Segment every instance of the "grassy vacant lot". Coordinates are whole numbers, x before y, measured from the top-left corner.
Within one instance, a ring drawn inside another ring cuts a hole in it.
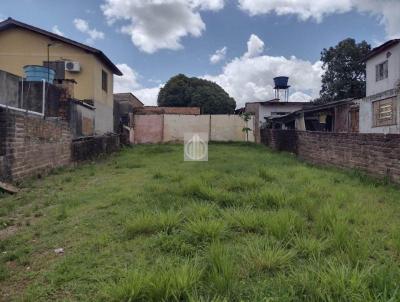
[[[44,179],[30,182],[20,195],[0,198],[0,216],[2,227],[0,234],[0,300],[45,301],[400,301],[400,191],[392,186],[378,183],[360,174],[313,167],[301,163],[290,155],[271,153],[262,146],[235,144],[212,144],[210,148],[210,161],[206,163],[183,163],[183,147],[178,145],[142,146],[125,150],[107,159],[73,169],[63,169]],[[64,254],[56,255],[55,248],[64,248]]]

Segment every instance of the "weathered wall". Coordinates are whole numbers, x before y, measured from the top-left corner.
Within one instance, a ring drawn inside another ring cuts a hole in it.
[[[0,104],[6,105],[9,106],[18,107],[20,98],[19,91],[19,85],[20,77],[17,76],[13,74],[0,70]]]
[[[400,90],[393,89],[374,95],[365,98],[360,101],[360,111],[359,113],[360,121],[359,125],[361,133],[372,133],[395,134],[400,134]],[[394,97],[398,98],[397,99],[396,106],[396,117],[397,125],[375,127],[373,123],[373,102],[389,98]]]
[[[255,122],[254,117],[251,118],[246,125],[246,123],[240,116],[236,115],[211,115],[211,135],[210,139],[213,141],[246,141],[246,134],[243,130],[243,128],[247,127],[254,130]],[[249,141],[254,142],[255,139],[253,131],[249,131]]]
[[[153,143],[161,143],[163,140],[163,127],[164,121],[163,123],[164,115],[136,115],[134,118],[134,141],[136,144]]]
[[[70,127],[74,137],[77,138],[85,136],[93,136],[95,133],[95,109],[85,105],[81,103],[70,100],[68,103],[69,105],[69,114],[68,119]]]
[[[1,148],[0,171],[0,177],[2,180],[13,181],[36,175],[54,168],[70,163],[71,157],[71,153],[70,146],[72,137],[68,127],[65,123],[45,120],[36,116],[32,116],[4,109],[0,109]]]
[[[236,115],[188,115],[167,114],[163,115],[134,115],[134,129],[135,143],[158,143],[165,142],[184,141],[184,133],[204,133],[208,134],[210,140],[215,141],[246,141],[246,135],[242,130],[246,125],[242,118]],[[250,129],[254,129],[254,117],[247,123]],[[249,141],[254,142],[255,139],[253,131],[249,131]]]
[[[118,151],[120,148],[120,140],[119,135],[112,134],[100,136],[90,137],[75,140],[72,143],[72,161],[83,161],[94,158],[102,154],[109,154]]]
[[[164,115],[164,131],[163,140],[164,142],[177,141],[184,141],[184,133],[190,132],[205,133],[209,134],[210,124],[210,115]]]
[[[105,105],[103,103],[95,101],[94,104],[95,108],[95,131],[98,135],[110,133],[114,132],[114,117],[113,106]]]
[[[387,177],[395,182],[400,183],[400,135],[396,134],[385,135],[381,134],[337,133],[317,132],[293,131],[264,129],[261,133],[263,143],[278,151],[286,151],[296,153],[300,158],[312,163],[318,164],[338,166],[344,168],[352,168],[362,170],[374,176]]]
[[[70,164],[74,161],[79,161],[93,158],[101,154],[115,151],[119,149],[119,135],[114,135],[91,137],[72,142],[73,137],[69,127],[65,122],[59,120],[51,119],[45,120],[41,117],[7,109],[0,108],[0,180],[13,182],[21,180],[28,177],[45,174],[52,169]]]

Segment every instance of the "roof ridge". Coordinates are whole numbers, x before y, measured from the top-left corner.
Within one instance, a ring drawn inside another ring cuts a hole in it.
[[[0,31],[8,28],[8,26],[14,25],[46,36],[52,39],[58,40],[63,42],[85,50],[99,56],[112,70],[116,75],[123,75],[119,69],[102,51],[98,49],[76,41],[71,39],[51,32],[43,29],[14,19],[10,17],[0,23]]]

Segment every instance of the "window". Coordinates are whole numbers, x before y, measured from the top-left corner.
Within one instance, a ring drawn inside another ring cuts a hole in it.
[[[397,123],[396,111],[395,98],[389,98],[391,99],[380,100],[382,101],[377,101],[373,103],[374,117],[374,126],[376,127],[393,125]]]
[[[107,71],[106,73],[103,69],[102,71],[102,88],[106,93],[108,90],[108,76]]]
[[[388,78],[388,62],[386,59],[386,61],[380,64],[376,65],[376,81],[379,81]]]

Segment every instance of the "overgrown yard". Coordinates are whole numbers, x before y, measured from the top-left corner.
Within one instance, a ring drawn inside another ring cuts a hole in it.
[[[400,191],[392,186],[378,183],[358,173],[312,167],[302,163],[290,155],[271,153],[262,146],[235,144],[211,144],[208,163],[183,162],[183,147],[176,145],[140,146],[125,150],[107,159],[75,168],[61,170],[48,177],[25,184],[25,189],[18,196],[0,198],[0,216],[2,227],[0,234],[0,300],[47,301],[400,301]],[[63,248],[65,253],[55,254],[56,248]]]

